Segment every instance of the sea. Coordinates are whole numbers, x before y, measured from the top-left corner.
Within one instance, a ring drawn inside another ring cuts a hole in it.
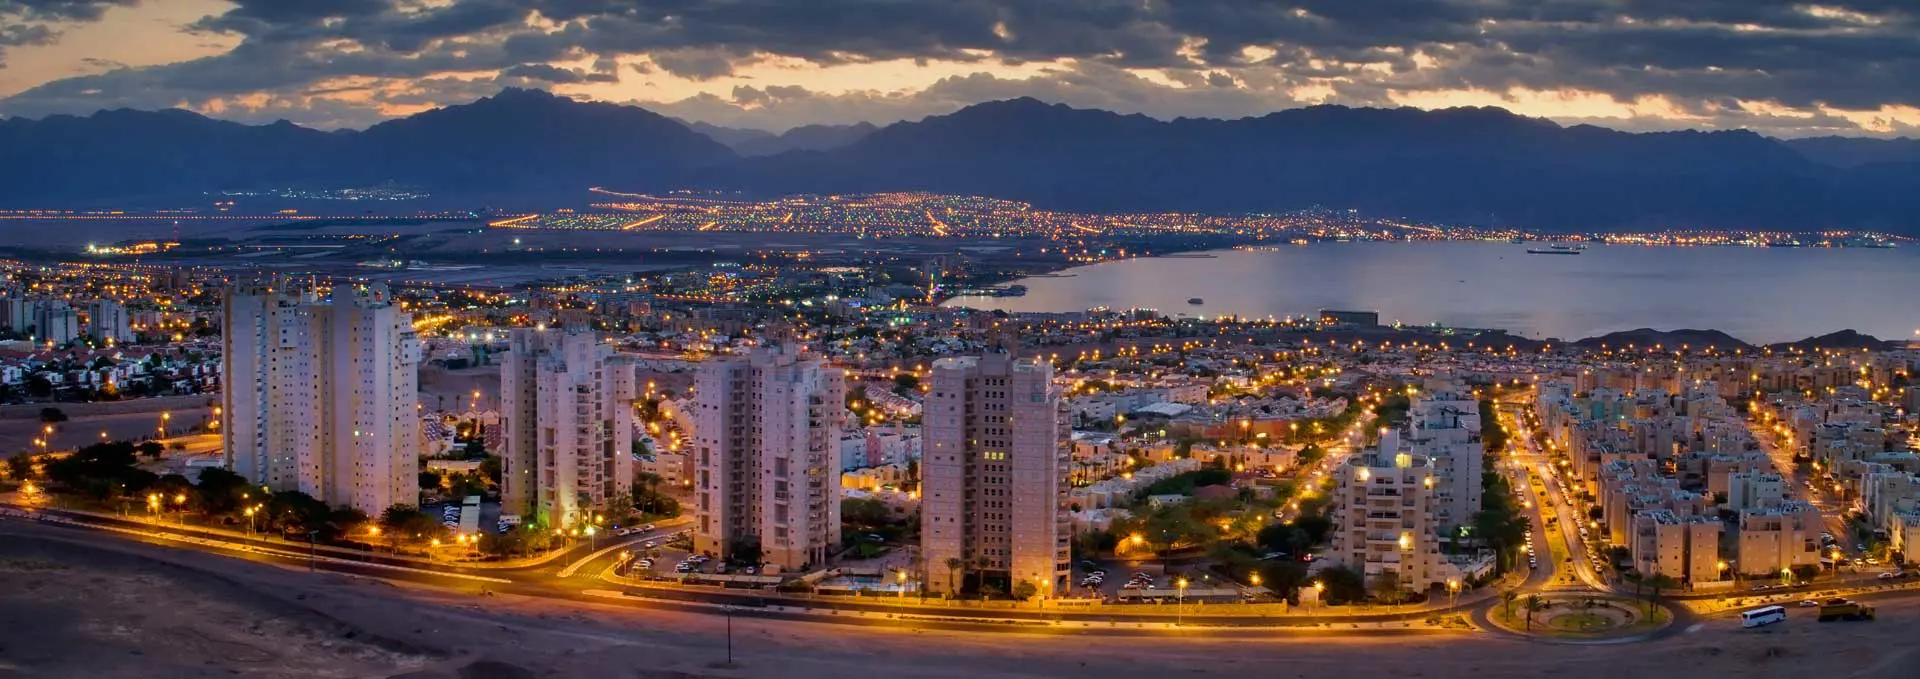
[[[1104,307],[1115,310],[1150,308],[1173,316],[1299,317],[1327,309],[1378,311],[1383,323],[1501,329],[1530,338],[1571,340],[1625,330],[1717,329],[1752,343],[1791,341],[1847,329],[1893,340],[1914,339],[1920,324],[1920,248],[1714,247],[1590,245],[1579,255],[1528,254],[1529,245],[1485,242],[1358,242],[1293,245],[1113,261],[1013,281],[1028,288],[1021,297],[957,297],[946,305],[1020,312],[1068,312]]]

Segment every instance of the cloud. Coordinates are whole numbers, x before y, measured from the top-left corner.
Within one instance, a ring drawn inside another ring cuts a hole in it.
[[[414,82],[430,79],[585,87],[612,84],[628,73],[705,84],[709,92],[661,107],[694,119],[757,120],[773,126],[924,115],[996,93],[1027,94],[1158,115],[1241,116],[1303,102],[1369,105],[1463,100],[1541,105],[1559,96],[1561,120],[1620,120],[1606,111],[1636,111],[1623,125],[1678,123],[1716,127],[1752,122],[1778,128],[1899,130],[1920,100],[1920,6],[1910,0],[1051,0],[237,0],[231,9],[193,23],[189,30],[240,36],[240,45],[227,54],[174,64],[115,70],[49,82],[0,102],[5,113],[83,112],[107,106],[202,106],[243,96],[296,103],[344,83],[384,92],[415,92]],[[767,62],[835,65],[940,62],[978,71],[898,91],[818,90],[803,67],[779,73],[801,91],[776,97],[766,84],[734,89],[748,69]],[[0,0],[0,46],[54,41],[59,22],[96,20],[106,8],[135,0]],[[1043,71],[1036,77],[1010,77],[1014,66]],[[341,104],[381,105],[371,97]]]
[[[5,67],[6,48],[50,44],[56,41],[65,28],[74,24],[98,21],[110,7],[134,5],[138,0],[0,0],[0,67]]]

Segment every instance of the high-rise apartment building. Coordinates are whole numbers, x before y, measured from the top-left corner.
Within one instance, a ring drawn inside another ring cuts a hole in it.
[[[42,300],[34,306],[33,317],[34,335],[37,341],[63,345],[71,342],[82,335],[77,312],[68,302],[59,300]]]
[[[924,430],[921,501],[923,582],[930,591],[945,592],[965,587],[955,576],[963,572],[1012,592],[1023,582],[1033,586],[1038,597],[1057,596],[1066,592],[1070,560],[1066,472],[1070,453],[1069,422],[1049,361],[1038,357],[1020,357],[1009,351],[992,351],[982,356],[939,359],[933,364],[929,391],[923,408]]]
[[[418,499],[418,456],[417,370],[421,349],[408,316],[393,305],[385,286],[336,287],[328,303],[276,280],[229,287],[223,305],[223,437],[229,469],[276,490],[298,490],[333,505],[349,506],[375,515],[394,505],[414,505]]]
[[[504,446],[502,474],[502,513],[517,514],[542,525],[559,527],[583,524],[591,513],[606,513],[629,506],[633,474],[633,446],[635,375],[633,364],[618,357],[610,344],[601,341],[588,329],[518,329],[511,333],[501,375]]]
[[[96,300],[89,306],[87,334],[101,342],[110,341],[124,343],[135,339],[132,331],[128,312],[125,306],[112,300]]]
[[[701,364],[695,380],[695,551],[735,559],[757,548],[760,561],[787,570],[822,564],[840,542],[839,471],[837,460],[840,432],[846,421],[844,373],[819,358],[806,356],[798,344],[756,346],[747,356],[714,359]]]
[[[1426,457],[1396,451],[1390,447],[1353,456],[1340,471],[1329,514],[1333,527],[1329,557],[1363,575],[1369,586],[1385,574],[1392,572],[1402,590],[1424,591],[1435,584],[1444,584],[1449,572],[1439,551],[1435,530],[1435,470]]]
[[[1408,453],[1427,458],[1436,477],[1434,497],[1435,530],[1449,533],[1472,523],[1474,515],[1480,511],[1483,499],[1484,452],[1478,403],[1469,390],[1458,384],[1443,380],[1429,381],[1418,393],[1410,408],[1406,434],[1402,437]]]

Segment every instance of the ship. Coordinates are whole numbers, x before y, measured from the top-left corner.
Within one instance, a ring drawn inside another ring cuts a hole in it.
[[[1191,298],[1187,300],[1188,304],[1193,305],[1200,305],[1204,303],[1204,300],[1201,298],[1195,297],[1197,298]]]
[[[1545,249],[1535,248],[1530,248],[1525,251],[1529,254],[1575,255],[1582,254],[1582,248],[1578,246],[1558,244],[1554,244]]]

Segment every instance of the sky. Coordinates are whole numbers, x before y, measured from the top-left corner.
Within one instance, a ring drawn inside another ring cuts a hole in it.
[[[1772,136],[1920,136],[1920,0],[1029,0],[0,0],[0,116],[85,115],[104,108],[183,108],[230,120],[357,128],[442,105],[464,103],[508,87],[535,87],[578,98],[631,103],[683,119],[777,131],[804,124],[886,123],[951,112],[969,104],[1018,96],[1150,116],[1236,118],[1314,104],[1417,107],[1498,106],[1526,115],[1633,130],[1748,128]]]

